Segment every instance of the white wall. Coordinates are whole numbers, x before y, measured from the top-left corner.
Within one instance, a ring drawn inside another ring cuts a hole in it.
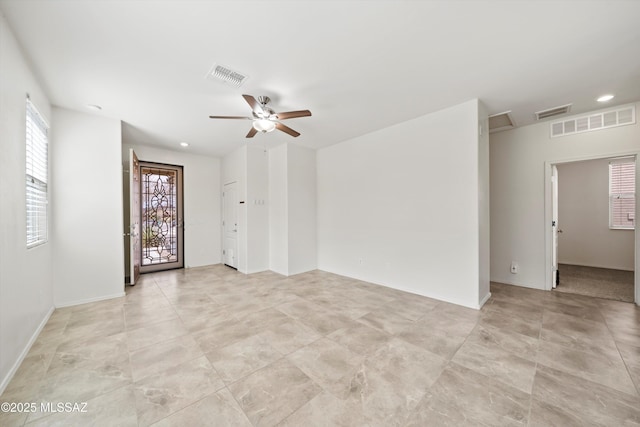
[[[605,268],[634,271],[634,230],[609,229],[609,158],[585,161],[564,163],[557,166],[559,179],[559,196],[558,203],[559,213],[558,224],[563,233],[559,234],[558,259],[560,263]]]
[[[269,161],[268,152],[263,148],[252,145],[247,145],[247,199],[245,205],[247,220],[247,273],[252,273],[269,270],[269,195],[268,175]]]
[[[293,275],[317,269],[317,194],[316,171],[316,151],[294,144],[287,144],[287,189],[288,209],[287,213],[288,221],[288,274]]]
[[[52,250],[52,238],[46,244],[27,250],[26,245],[25,175],[25,122],[26,94],[30,95],[32,101],[52,127],[51,112],[49,101],[31,70],[5,20],[0,12],[0,153],[0,241],[0,395],[6,386],[53,309]],[[49,139],[49,151],[55,151],[55,143]]]
[[[128,161],[129,149],[133,148],[140,161],[152,162],[183,166],[184,240],[184,261],[187,268],[221,263],[221,164],[220,159],[214,157],[190,154],[187,150],[175,151],[140,145],[132,145],[125,143],[122,147],[123,161]]]
[[[54,107],[53,112],[54,125],[52,135],[55,146],[50,160],[54,166],[51,193],[53,216],[52,238],[55,242],[53,255],[54,301],[58,307],[105,299],[124,295],[124,270],[121,141],[121,121]]]
[[[323,149],[317,152],[318,180],[318,261],[320,269],[471,307],[479,307],[480,246],[479,189],[486,185],[478,178],[485,173],[486,165],[479,166],[479,154],[478,119],[481,114],[477,99]]]
[[[273,271],[285,275],[289,275],[289,268],[288,209],[287,166],[287,145],[283,144],[269,150],[269,176],[268,180],[269,192],[269,268]]]
[[[546,273],[550,259],[546,259],[550,242],[545,229],[551,226],[547,220],[546,209],[550,220],[550,207],[545,205],[545,187],[550,187],[550,182],[545,182],[545,171],[549,163],[613,156],[622,154],[639,153],[640,126],[637,124],[555,138],[549,138],[549,121],[492,134],[490,138],[491,188],[491,277],[493,281],[543,289],[549,278]],[[514,275],[508,271],[512,260],[519,262],[520,272]]]

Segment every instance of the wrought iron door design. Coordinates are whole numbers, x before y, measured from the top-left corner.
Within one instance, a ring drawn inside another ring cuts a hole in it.
[[[141,189],[141,272],[155,271],[173,268],[179,268],[183,266],[182,253],[183,228],[182,217],[182,168],[178,166],[162,165],[150,163],[140,163]]]

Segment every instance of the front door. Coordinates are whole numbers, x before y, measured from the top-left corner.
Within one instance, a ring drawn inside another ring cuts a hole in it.
[[[223,197],[223,262],[229,266],[237,269],[238,265],[237,253],[238,237],[238,205],[237,182],[224,184]]]
[[[163,164],[140,162],[141,234],[141,266],[139,270],[143,273],[184,267],[183,252],[183,204],[182,167]]]

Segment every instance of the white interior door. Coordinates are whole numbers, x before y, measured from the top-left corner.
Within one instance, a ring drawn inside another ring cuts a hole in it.
[[[129,183],[130,205],[130,243],[129,247],[130,257],[130,284],[134,285],[138,280],[140,273],[141,256],[140,251],[140,178],[139,161],[133,149],[130,149],[129,163]]]
[[[237,182],[224,184],[223,197],[223,258],[223,263],[237,269],[238,265],[237,253],[238,241],[238,205]]]
[[[558,259],[558,182],[558,171],[556,165],[552,165],[551,168],[552,176],[551,174],[552,212],[552,287],[555,288],[559,282]]]

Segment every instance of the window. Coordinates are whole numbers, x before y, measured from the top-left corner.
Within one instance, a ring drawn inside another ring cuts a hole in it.
[[[27,243],[28,248],[42,244],[47,241],[48,169],[48,126],[33,104],[27,98],[26,107],[26,223],[27,227],[26,231]]]
[[[609,225],[611,229],[634,229],[635,223],[635,159],[629,157],[625,158],[614,159],[609,162],[609,191],[610,223]]]

